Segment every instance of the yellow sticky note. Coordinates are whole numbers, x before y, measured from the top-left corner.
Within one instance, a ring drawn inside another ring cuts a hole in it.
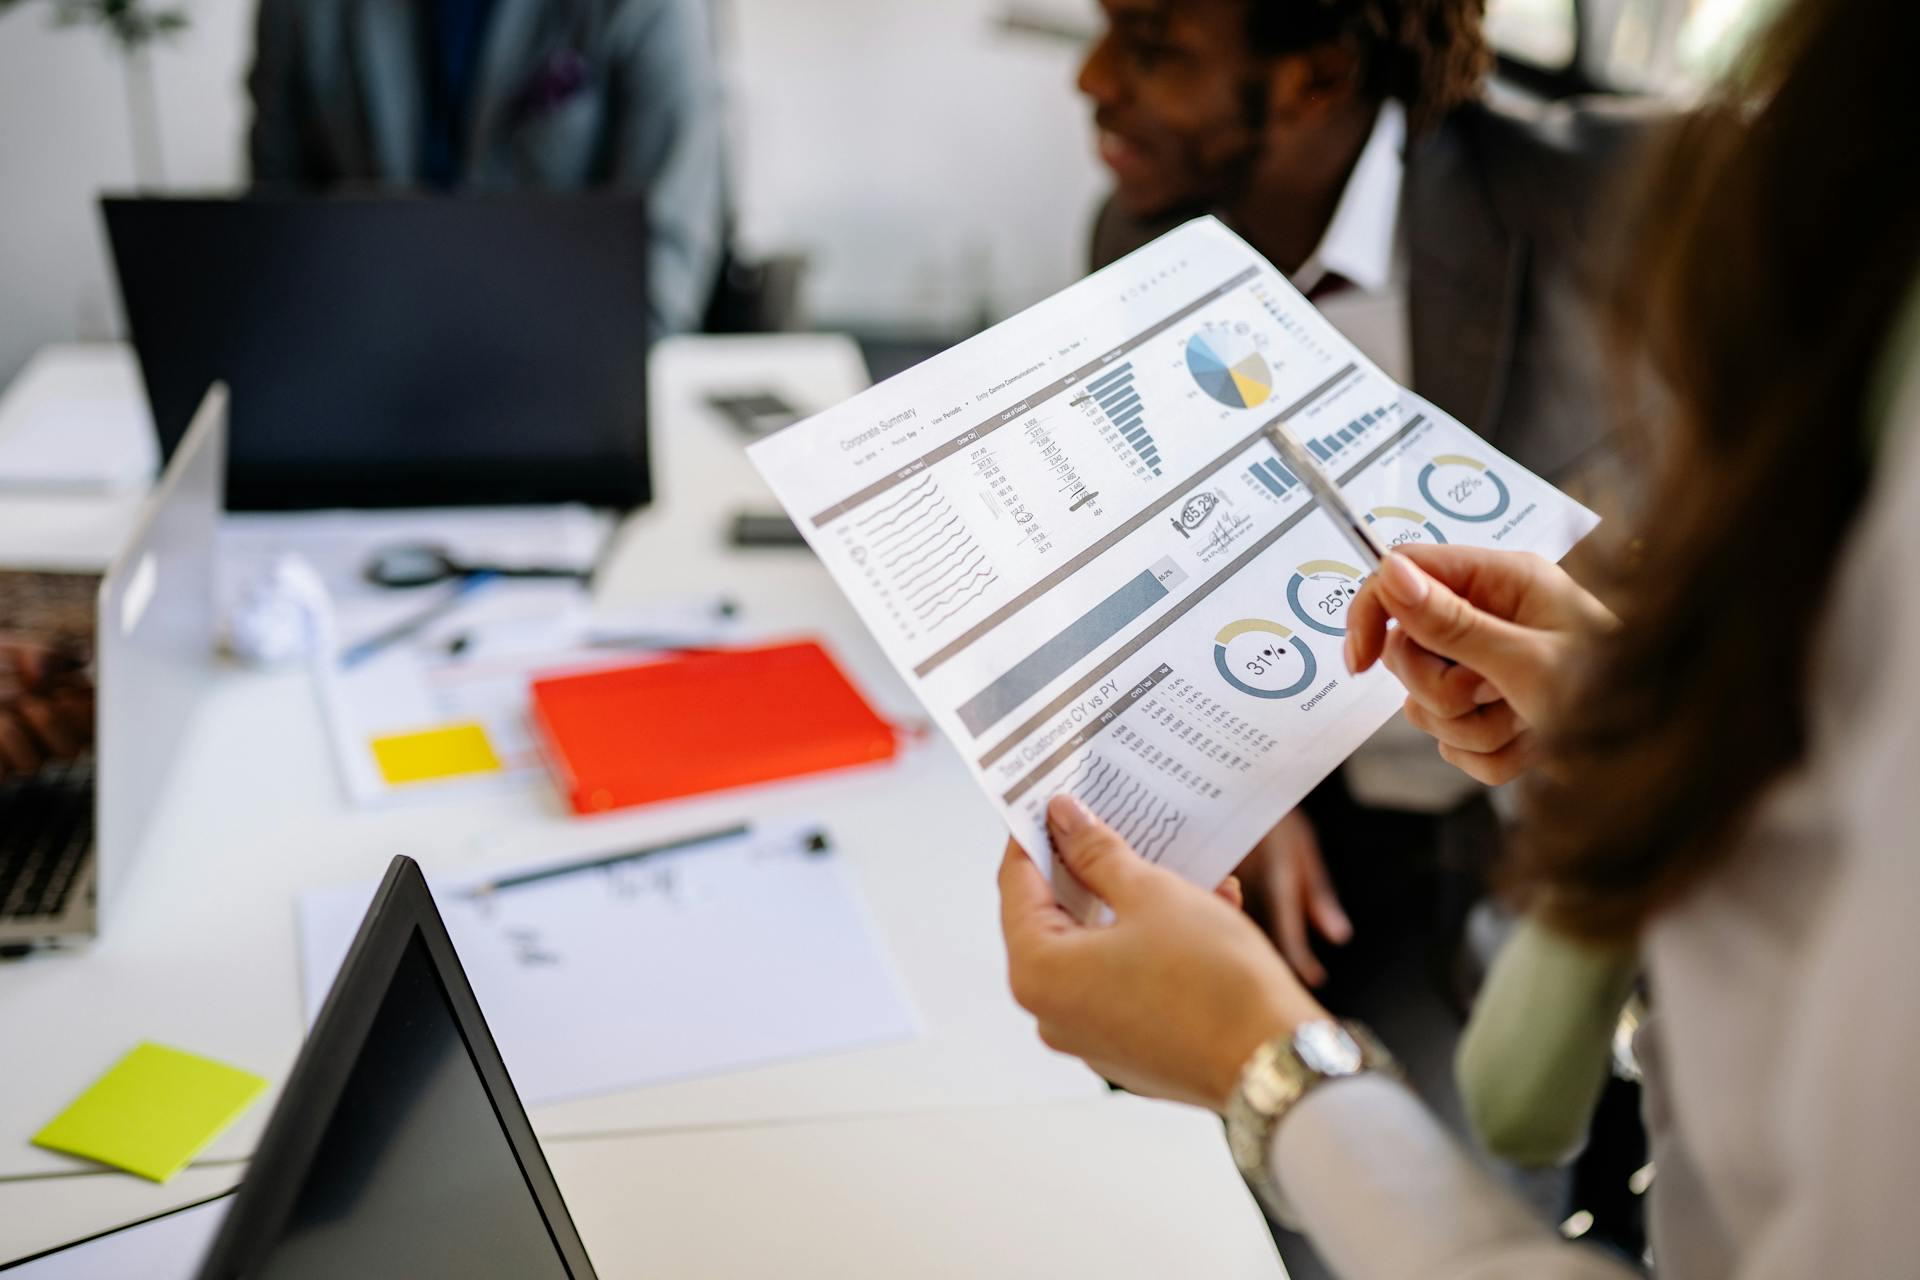
[[[268,1086],[263,1078],[197,1055],[144,1041],[129,1052],[31,1140],[36,1145],[112,1165],[158,1182],[166,1182],[229,1126]]]
[[[370,746],[383,777],[391,785],[437,780],[465,775],[499,771],[503,767],[482,725],[475,723],[462,723],[419,732],[386,736],[372,740]]]

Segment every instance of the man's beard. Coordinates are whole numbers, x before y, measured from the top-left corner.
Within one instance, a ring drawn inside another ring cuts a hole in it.
[[[1195,196],[1184,206],[1183,213],[1235,209],[1252,188],[1263,153],[1268,105],[1268,85],[1263,77],[1249,76],[1243,79],[1236,94],[1240,104],[1240,118],[1230,147],[1222,147],[1218,135],[1208,140],[1196,139],[1180,143],[1180,156],[1184,170],[1195,177]]]

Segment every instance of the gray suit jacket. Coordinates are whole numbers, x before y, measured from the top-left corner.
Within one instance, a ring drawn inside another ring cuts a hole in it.
[[[1598,301],[1616,259],[1609,202],[1657,119],[1638,106],[1572,104],[1531,112],[1476,103],[1457,111],[1409,149],[1401,209],[1410,251],[1408,291],[1414,388],[1532,470],[1562,483],[1603,468],[1615,401]],[[1147,224],[1128,218],[1109,203],[1095,224],[1093,265],[1102,266],[1169,228],[1178,218]]]
[[[697,329],[712,289],[722,249],[724,204],[720,89],[703,0],[497,0],[477,65],[463,165],[466,184],[477,190],[627,188],[646,191],[650,213],[649,300],[656,333]],[[261,0],[249,87],[254,105],[250,152],[254,182],[262,187],[411,186],[419,181],[426,101],[417,0]]]

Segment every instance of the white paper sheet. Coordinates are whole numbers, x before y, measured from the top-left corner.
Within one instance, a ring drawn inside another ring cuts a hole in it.
[[[1045,860],[1044,803],[1062,789],[1076,793],[1147,856],[1202,884],[1218,882],[1265,831],[1397,710],[1403,691],[1384,669],[1353,679],[1342,664],[1345,604],[1364,577],[1337,528],[1280,462],[1264,431],[1276,420],[1312,450],[1383,542],[1444,541],[1565,555],[1597,518],[1380,373],[1245,242],[1210,217],[1190,223],[1034,308],[827,412],[753,445],[749,455],[1028,851]]]
[[[538,773],[543,761],[529,719],[530,683],[539,676],[628,664],[642,656],[631,652],[585,649],[582,640],[589,615],[585,593],[576,584],[494,582],[471,592],[458,608],[415,636],[390,645],[351,667],[340,667],[320,655],[311,667],[343,787],[354,804],[368,805],[429,792],[494,785]],[[374,742],[385,737],[427,732],[461,724],[479,725],[501,766],[497,771],[401,783],[388,782],[376,762]],[[475,637],[473,648],[453,656],[447,649],[454,637]]]
[[[759,828],[746,835],[474,897],[472,888],[507,873],[430,881],[437,904],[519,1093],[531,1105],[916,1037],[920,1027],[839,855],[806,850],[810,825]],[[308,1017],[315,1016],[377,886],[362,884],[303,894],[298,910]]]
[[[462,562],[485,565],[544,566],[592,569],[613,527],[609,516],[578,504],[546,507],[234,514],[223,519],[220,537],[220,615],[227,618],[246,588],[284,555],[297,555],[315,568],[329,592],[342,644],[351,644],[411,615],[443,588],[388,589],[367,582],[363,573],[371,556],[394,547],[425,544],[441,547]],[[571,584],[550,584],[567,593]]]
[[[544,759],[530,720],[530,686],[535,679],[629,665],[656,656],[664,646],[721,644],[741,634],[736,616],[722,611],[720,596],[660,599],[642,607],[608,610],[595,607],[581,584],[564,581],[495,579],[459,595],[456,606],[417,632],[349,665],[328,661],[326,644],[310,665],[343,788],[355,804],[372,805],[405,797],[512,782],[543,771]],[[398,783],[389,782],[377,764],[374,740],[456,726],[479,725],[500,765],[496,771]],[[443,585],[413,593],[412,610],[428,609],[458,589]]]

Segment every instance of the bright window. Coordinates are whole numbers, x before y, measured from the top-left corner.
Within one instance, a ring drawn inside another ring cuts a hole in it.
[[[1780,0],[1589,0],[1594,55],[1589,61],[1596,78],[1608,85],[1635,90],[1685,90],[1703,87],[1727,69],[1759,26],[1774,12]]]
[[[1547,70],[1563,70],[1571,64],[1577,47],[1578,22],[1574,0],[1489,0],[1486,16],[1486,28],[1491,42],[1498,51],[1521,62]]]

